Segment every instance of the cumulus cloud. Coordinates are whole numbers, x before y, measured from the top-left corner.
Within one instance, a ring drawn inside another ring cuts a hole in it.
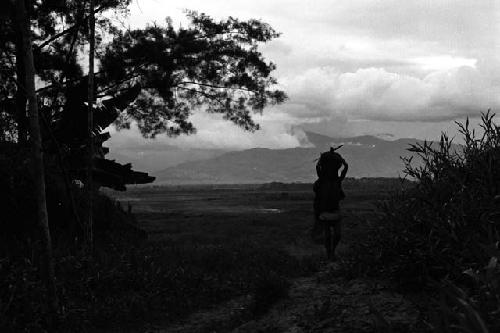
[[[299,76],[285,80],[285,85],[290,96],[290,106],[288,112],[298,118],[314,121],[333,117],[350,119],[406,121],[410,120],[433,121],[449,120],[466,115],[477,116],[479,111],[500,106],[500,89],[476,68],[467,65],[455,68],[432,72],[422,77],[390,72],[383,68],[365,68],[352,72],[342,73],[333,68],[317,68],[309,70]]]
[[[112,139],[114,145],[148,145],[152,150],[166,147],[242,149],[256,147],[287,148],[305,144],[304,133],[296,128],[305,128],[332,135],[341,136],[391,132],[397,137],[410,136],[425,138],[437,137],[440,131],[454,126],[452,120],[478,115],[489,108],[498,111],[500,104],[500,38],[500,3],[495,0],[472,1],[468,0],[403,1],[399,0],[376,1],[366,0],[317,0],[313,1],[293,0],[223,0],[217,1],[195,0],[143,0],[132,2],[130,24],[135,27],[154,21],[162,22],[166,16],[172,16],[176,25],[186,24],[182,12],[183,8],[195,9],[215,17],[259,18],[283,33],[281,38],[261,47],[265,57],[278,65],[276,76],[290,97],[287,104],[268,110],[255,118],[262,126],[262,130],[253,134],[245,132],[230,123],[203,113],[194,113],[193,120],[199,131],[193,136],[174,138],[160,137],[154,141],[143,141],[137,131],[115,133]]]
[[[298,121],[286,114],[276,110],[263,115],[257,115],[254,119],[261,124],[262,129],[254,133],[245,131],[240,128],[216,115],[200,112],[195,113],[191,119],[198,130],[195,135],[183,135],[175,138],[159,135],[153,140],[146,140],[142,138],[137,127],[133,125],[131,130],[116,131],[113,127],[108,128],[112,135],[108,142],[108,146],[115,149],[130,148],[150,150],[163,149],[174,146],[186,149],[212,149],[239,150],[257,147],[264,148],[291,148],[301,146],[308,143],[302,129],[296,127]]]

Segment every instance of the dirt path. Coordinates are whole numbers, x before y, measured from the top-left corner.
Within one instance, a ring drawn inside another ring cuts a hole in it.
[[[414,307],[401,296],[391,292],[385,287],[373,281],[358,279],[347,281],[338,275],[338,265],[328,265],[320,272],[314,276],[295,280],[288,299],[277,305],[263,318],[251,321],[235,329],[233,332],[371,332],[376,330],[381,323],[377,323],[376,314],[383,316],[387,322],[390,322],[393,328],[400,328],[405,332],[411,331],[416,321],[418,313]]]
[[[233,332],[237,333],[258,332],[390,332],[389,328],[384,326],[386,322],[390,323],[393,331],[402,332],[414,332],[418,314],[416,308],[407,300],[376,281],[364,279],[345,280],[339,273],[339,267],[335,264],[328,264],[318,273],[312,276],[294,280],[287,298],[282,300],[276,304],[264,315],[258,318],[254,317],[249,309],[252,301],[250,296],[237,298],[215,308],[193,314],[182,323],[166,328],[152,328],[147,332],[173,332],[177,333],[186,332]]]

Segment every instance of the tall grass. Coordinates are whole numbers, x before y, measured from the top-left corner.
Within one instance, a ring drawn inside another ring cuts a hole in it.
[[[500,128],[493,121],[494,115],[488,112],[482,115],[479,133],[471,129],[468,121],[456,124],[463,139],[463,145],[455,145],[447,135],[443,133],[438,143],[425,142],[411,145],[409,149],[416,156],[404,159],[406,177],[415,181],[415,185],[394,195],[381,205],[384,212],[383,217],[373,228],[372,237],[362,244],[358,244],[356,254],[348,263],[348,270],[391,277],[401,290],[416,291],[428,290],[430,295],[438,290],[441,295],[436,301],[431,312],[440,314],[426,324],[432,330],[450,332],[496,332],[500,331],[500,270],[497,263],[500,256],[499,245],[500,209]]]
[[[245,243],[228,241],[222,245],[214,244],[198,245],[164,241],[127,248],[98,250],[93,258],[78,255],[58,257],[56,265],[57,284],[61,303],[59,330],[64,331],[85,331],[91,329],[141,328],[146,322],[169,322],[177,320],[196,310],[212,306],[238,296],[249,295],[253,301],[248,311],[256,315],[263,314],[272,303],[287,295],[289,278],[309,273],[311,268],[307,263],[297,259],[280,249],[250,242]],[[5,259],[0,260],[0,331],[43,330],[47,325],[44,318],[47,311],[43,307],[43,296],[38,268],[27,260],[22,262]]]

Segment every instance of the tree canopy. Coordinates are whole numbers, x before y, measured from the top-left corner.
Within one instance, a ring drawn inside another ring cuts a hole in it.
[[[163,25],[153,23],[142,29],[129,30],[120,28],[118,22],[110,12],[121,18],[127,15],[128,0],[97,0],[95,9],[97,29],[96,39],[98,67],[95,79],[95,94],[97,101],[94,130],[96,158],[103,159],[108,150],[101,145],[109,136],[101,132],[113,122],[119,129],[128,128],[134,121],[145,138],[153,138],[159,134],[174,136],[194,133],[196,129],[189,117],[197,109],[218,114],[247,131],[255,131],[260,127],[252,118],[253,113],[261,113],[266,106],[281,103],[286,99],[285,93],[277,88],[277,80],[271,75],[277,66],[265,59],[258,46],[280,36],[271,26],[258,20],[242,21],[232,17],[218,21],[203,13],[185,11],[190,23],[185,27],[175,28],[168,17]],[[89,5],[87,1],[65,0],[42,0],[30,3],[27,9],[30,17],[36,73],[39,86],[37,93],[41,114],[44,143],[48,150],[63,151],[64,157],[73,168],[74,173],[79,174],[86,145],[86,108],[87,91],[84,60],[87,50]],[[22,80],[24,69],[19,59],[19,34],[12,20],[12,10],[0,14],[0,45],[2,53],[2,83],[0,87],[0,124],[2,131],[2,140],[21,143],[27,140],[24,84]],[[151,180],[142,174],[127,181]]]
[[[142,89],[137,99],[128,107],[120,120],[120,126],[126,126],[132,121],[136,121],[143,135],[151,138],[160,133],[175,135],[182,133],[192,133],[195,129],[189,121],[189,113],[194,109],[205,105],[207,112],[222,114],[227,119],[247,130],[255,130],[260,127],[251,118],[251,111],[261,112],[268,104],[282,103],[285,98],[285,93],[272,87],[278,82],[271,75],[276,65],[266,61],[258,50],[258,43],[266,42],[279,36],[269,25],[256,20],[242,22],[234,18],[217,22],[206,15],[190,11],[187,14],[191,22],[188,28],[175,29],[168,20],[166,26],[151,25],[144,29],[120,32],[106,48],[101,59],[101,80],[107,83],[100,89],[100,94],[112,94],[121,89],[139,84]]]

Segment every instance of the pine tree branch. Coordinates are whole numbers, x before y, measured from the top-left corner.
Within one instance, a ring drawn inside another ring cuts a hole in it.
[[[72,26],[58,33],[41,43],[41,44],[34,46],[34,51],[38,51],[49,44],[63,36],[75,30],[76,30],[88,22],[89,16],[87,16]],[[94,14],[98,13],[106,7],[102,6],[94,10]]]
[[[174,87],[178,87],[178,85],[187,84],[191,84],[201,86],[203,86],[216,89],[223,89],[238,90],[252,93],[256,93],[259,91],[244,88],[234,87],[230,87],[220,86],[204,83],[197,82],[193,81],[182,81],[175,85]]]

